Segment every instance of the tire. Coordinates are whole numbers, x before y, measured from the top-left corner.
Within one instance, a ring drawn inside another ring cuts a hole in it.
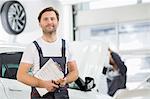
[[[21,33],[24,29],[26,24],[26,13],[22,5],[17,1],[6,1],[3,5],[1,9],[1,19],[2,25],[5,30],[7,33],[16,35]]]

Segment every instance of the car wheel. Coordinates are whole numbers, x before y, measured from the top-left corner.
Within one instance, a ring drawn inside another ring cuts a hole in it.
[[[24,29],[26,24],[26,14],[23,6],[17,1],[6,1],[3,5],[1,9],[1,20],[3,27],[7,33],[14,34],[16,35],[21,33]]]

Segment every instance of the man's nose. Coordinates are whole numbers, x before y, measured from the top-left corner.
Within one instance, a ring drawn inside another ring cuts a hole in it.
[[[48,23],[52,23],[52,21],[49,17],[48,22]]]

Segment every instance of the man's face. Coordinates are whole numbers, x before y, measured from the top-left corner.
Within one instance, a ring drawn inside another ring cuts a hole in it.
[[[40,23],[39,23],[44,33],[48,33],[51,34],[55,32],[56,32],[56,30],[58,26],[58,22],[55,12],[51,11],[46,11],[48,12],[43,13],[41,17]]]
[[[109,60],[109,64],[111,65],[115,65],[115,62],[112,57],[110,53]]]

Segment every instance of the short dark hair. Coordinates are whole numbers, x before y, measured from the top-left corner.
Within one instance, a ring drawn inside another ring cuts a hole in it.
[[[39,13],[38,20],[40,22],[42,14],[48,11],[51,11],[55,12],[58,22],[59,20],[59,14],[57,10],[56,10],[52,7],[48,7],[44,9]]]

